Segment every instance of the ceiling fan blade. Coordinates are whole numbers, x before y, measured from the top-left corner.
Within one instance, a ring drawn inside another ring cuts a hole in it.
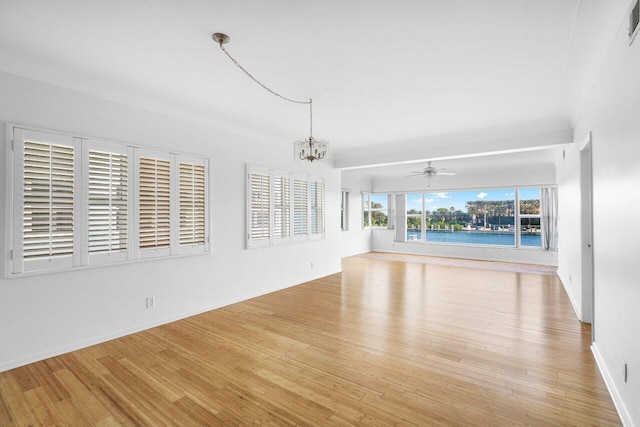
[[[404,176],[406,177],[412,177],[421,176],[422,174],[422,172],[415,172],[409,175]]]
[[[438,171],[437,174],[438,175],[449,176],[453,176],[457,174],[454,172],[442,172]]]

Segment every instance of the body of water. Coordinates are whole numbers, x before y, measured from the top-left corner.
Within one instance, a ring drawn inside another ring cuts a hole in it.
[[[440,232],[427,230],[427,242],[453,243],[466,244],[491,245],[504,246],[515,246],[515,234],[507,232],[484,232],[470,231]],[[541,247],[541,236],[527,234],[523,232],[521,235],[521,246],[532,247]],[[420,231],[416,230],[409,230],[407,233],[407,241],[420,240]]]

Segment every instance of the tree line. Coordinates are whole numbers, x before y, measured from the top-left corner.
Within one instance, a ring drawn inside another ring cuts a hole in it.
[[[441,228],[448,227],[454,227],[455,230],[460,230],[467,225],[487,227],[491,225],[503,226],[508,225],[513,225],[515,214],[514,200],[491,201],[478,200],[466,202],[466,213],[460,210],[456,210],[453,206],[449,208],[439,208],[433,211],[425,210],[426,225],[429,229],[433,225]],[[520,215],[540,214],[540,199],[531,199],[529,200],[520,200]],[[421,229],[421,210],[411,209],[407,211],[407,225],[408,229]]]

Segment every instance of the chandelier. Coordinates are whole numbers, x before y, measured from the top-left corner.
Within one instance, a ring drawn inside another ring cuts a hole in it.
[[[323,140],[317,139],[313,137],[313,103],[312,99],[305,101],[297,100],[286,97],[276,92],[262,83],[238,63],[228,52],[223,45],[227,43],[231,40],[226,34],[220,33],[213,33],[212,39],[218,43],[220,48],[232,62],[250,78],[268,92],[288,102],[299,104],[309,104],[310,129],[309,136],[310,137],[294,142],[294,158],[302,161],[306,160],[310,162],[323,159],[327,156],[328,150],[328,142]]]

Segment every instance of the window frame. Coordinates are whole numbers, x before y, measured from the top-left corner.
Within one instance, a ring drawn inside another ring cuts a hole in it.
[[[5,148],[7,169],[6,189],[10,195],[6,210],[8,214],[4,226],[7,231],[5,242],[8,254],[5,264],[5,278],[11,278],[88,268],[100,265],[113,265],[141,261],[152,258],[210,253],[210,231],[209,180],[208,159],[200,156],[175,153],[157,149],[59,132],[29,126],[7,123],[6,127],[7,143]],[[64,144],[74,147],[73,168],[73,210],[73,247],[71,256],[50,256],[35,260],[25,259],[22,252],[23,232],[24,138],[51,145]],[[89,151],[99,151],[109,153],[127,153],[127,250],[121,252],[89,253],[89,160]],[[170,181],[170,249],[144,254],[139,248],[139,176],[138,161],[141,153],[160,153],[162,157],[170,159],[171,170]],[[205,242],[192,248],[179,247],[179,177],[175,165],[180,161],[196,161],[205,165],[205,204],[204,208]]]
[[[6,270],[14,275],[56,269],[67,269],[79,265],[81,260],[77,249],[80,243],[80,239],[78,231],[82,226],[82,220],[80,208],[80,192],[76,191],[80,183],[80,179],[75,172],[80,168],[80,140],[71,136],[56,134],[50,134],[37,130],[22,128],[15,128],[13,134],[12,150],[14,170],[9,174],[11,183],[7,184],[11,186],[10,194],[14,195],[11,201],[13,214],[8,217],[12,230],[11,234],[12,240],[9,247],[11,262],[10,269]],[[24,241],[21,237],[17,241],[14,237],[23,235],[24,219],[23,203],[18,201],[24,200],[24,168],[17,165],[24,165],[24,142],[29,142],[70,147],[73,148],[73,184],[74,188],[73,203],[73,247],[71,255],[63,255],[44,257],[29,260],[24,258]]]
[[[385,193],[363,192],[361,197],[363,213],[362,214],[362,229],[380,230],[389,229],[394,229],[394,223],[393,219],[394,215],[393,198],[393,193]],[[387,220],[387,224],[384,226],[375,226],[372,224],[373,212],[386,212]],[[386,208],[372,208],[372,202],[373,196],[384,195],[387,199],[386,204],[387,202]],[[365,216],[368,220],[367,223],[364,222]]]
[[[394,194],[404,196],[406,202],[406,197],[410,195],[420,195],[422,198],[422,210],[421,214],[412,214],[412,217],[421,217],[420,238],[413,240],[408,239],[407,235],[409,228],[405,224],[404,239],[401,243],[420,244],[483,247],[506,249],[542,250],[542,246],[536,246],[522,245],[521,240],[522,232],[520,222],[522,218],[540,218],[542,214],[527,214],[521,215],[520,210],[520,191],[527,189],[538,189],[556,187],[552,185],[526,185],[528,186],[499,187],[468,189],[444,190],[438,191],[439,193],[446,192],[491,191],[500,190],[514,190],[514,245],[500,245],[467,243],[445,242],[437,242],[426,240],[426,223],[427,215],[426,210],[425,195],[433,193],[429,191],[411,192],[397,192]],[[402,217],[407,224],[408,215],[406,207]],[[408,201],[404,204],[408,207]]]
[[[533,249],[542,248],[542,237],[540,247],[535,246],[523,245],[522,242],[522,236],[523,232],[522,227],[522,219],[526,219],[537,218],[539,224],[538,229],[540,233],[542,233],[541,208],[541,190],[544,186],[539,187],[520,187],[516,188],[516,214],[517,216],[515,224],[518,230],[516,238],[516,248],[528,248]],[[521,211],[521,204],[522,200],[520,192],[524,189],[531,189],[534,188],[538,188],[538,199],[539,204],[538,208],[539,210],[538,214],[523,214]]]
[[[248,249],[324,239],[326,224],[326,195],[325,182],[323,177],[264,167],[251,164],[247,164],[246,169],[246,245]],[[253,238],[253,215],[252,204],[253,196],[251,183],[252,175],[260,175],[268,178],[268,231],[266,236],[259,238]],[[283,209],[288,206],[288,216],[289,222],[288,235],[275,235],[275,214],[278,206]],[[288,199],[288,205],[276,205],[276,178],[287,179],[289,192],[287,196],[281,195],[283,202]],[[316,218],[320,218],[319,228],[315,233],[311,223],[313,208],[311,202],[311,190],[312,184],[316,186],[319,204],[316,208]],[[296,186],[301,191],[302,203],[296,203]],[[296,217],[302,217],[302,224],[297,224]],[[302,233],[296,233],[296,226],[301,226]]]

